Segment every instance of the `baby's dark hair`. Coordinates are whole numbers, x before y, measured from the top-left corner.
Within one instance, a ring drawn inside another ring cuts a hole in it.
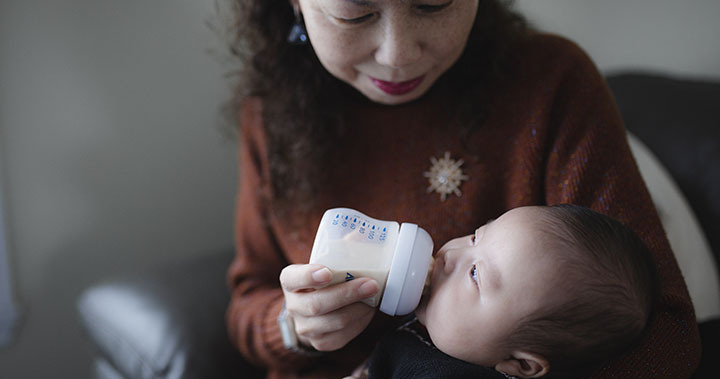
[[[560,301],[552,302],[525,319],[506,342],[506,347],[513,349],[521,348],[526,351],[541,355],[550,363],[550,377],[583,377],[602,363],[628,350],[641,338],[653,314],[659,288],[656,270],[650,250],[632,230],[612,218],[580,206],[563,204],[543,207],[544,216],[540,225],[554,256],[558,259],[559,269],[555,284],[562,295]]]

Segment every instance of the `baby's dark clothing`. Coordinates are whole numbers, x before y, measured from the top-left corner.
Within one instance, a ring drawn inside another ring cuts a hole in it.
[[[506,377],[492,368],[475,365],[454,358],[440,351],[432,344],[426,330],[413,314],[408,321],[393,332],[385,336],[376,347],[368,361],[368,368],[369,378],[415,379],[420,378],[470,378],[505,379]]]

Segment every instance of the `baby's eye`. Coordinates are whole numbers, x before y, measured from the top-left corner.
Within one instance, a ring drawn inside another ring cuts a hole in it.
[[[473,246],[477,245],[478,240],[479,240],[478,236],[480,232],[480,229],[477,229],[474,234],[473,234],[471,238],[471,242]]]
[[[470,276],[473,281],[477,284],[478,284],[477,270],[477,266],[475,265],[473,265],[470,271]]]

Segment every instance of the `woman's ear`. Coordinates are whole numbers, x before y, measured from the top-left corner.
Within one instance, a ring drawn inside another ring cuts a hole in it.
[[[550,369],[550,365],[546,359],[539,355],[522,351],[514,351],[511,356],[495,365],[495,370],[506,373],[506,374],[522,378],[538,378],[547,374]]]

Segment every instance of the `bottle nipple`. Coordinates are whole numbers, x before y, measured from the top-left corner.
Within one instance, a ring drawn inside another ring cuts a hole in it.
[[[434,257],[431,257],[429,266],[423,289],[422,294],[423,297],[427,295],[429,293],[433,269],[435,262],[435,261]]]

